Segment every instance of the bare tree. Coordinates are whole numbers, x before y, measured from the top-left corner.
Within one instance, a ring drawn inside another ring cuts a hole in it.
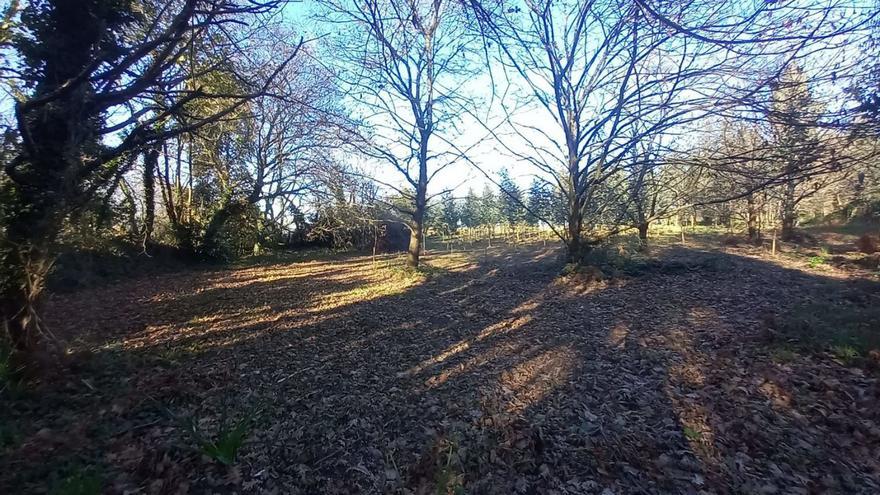
[[[454,139],[457,108],[452,102],[461,98],[456,90],[468,65],[469,30],[465,26],[464,12],[458,3],[447,0],[414,1],[408,0],[322,0],[327,19],[338,29],[332,45],[342,79],[349,88],[349,95],[363,111],[359,115],[367,134],[357,145],[358,151],[371,160],[384,163],[397,172],[402,182],[375,177],[378,182],[400,195],[406,201],[389,204],[408,217],[407,224],[411,232],[408,254],[408,266],[418,267],[425,224],[425,215],[430,196],[428,190],[430,182],[455,159],[456,153],[444,144]]]
[[[651,224],[661,219],[674,215],[696,199],[698,190],[696,186],[701,176],[699,168],[682,160],[682,153],[664,144],[662,138],[670,136],[644,136],[644,138],[632,149],[632,157],[623,167],[625,195],[621,205],[631,226],[636,228],[641,246],[648,246],[648,233]]]
[[[610,182],[619,180],[636,145],[645,137],[663,133],[672,127],[697,118],[700,106],[708,103],[712,95],[709,89],[701,92],[701,82],[719,62],[707,61],[709,55],[719,54],[715,47],[678,36],[650,21],[635,2],[599,1],[577,2],[530,1],[518,3],[515,7],[473,1],[472,5],[480,20],[483,31],[498,49],[498,61],[507,71],[517,75],[526,102],[519,110],[543,110],[550,121],[549,126],[539,126],[510,112],[508,120],[519,143],[528,143],[524,150],[519,144],[502,143],[503,147],[516,158],[535,167],[565,194],[567,226],[564,236],[572,262],[579,259],[585,246],[584,233],[590,226],[590,216],[601,217],[609,211]]]
[[[518,143],[502,142],[503,147],[522,162],[531,164],[563,191],[567,202],[567,230],[564,236],[572,262],[580,257],[592,216],[600,218],[619,197],[606,192],[614,190],[636,145],[647,138],[694,128],[694,122],[732,112],[751,112],[751,118],[764,118],[756,102],[766,103],[772,86],[788,61],[836,49],[852,41],[844,37],[865,25],[870,14],[862,10],[854,21],[845,20],[855,10],[850,3],[834,0],[817,7],[799,5],[793,2],[761,2],[747,8],[728,2],[695,0],[684,2],[653,2],[646,0],[597,0],[573,2],[525,0],[517,3],[470,0],[483,34],[499,52],[497,59],[507,73],[518,74],[526,109],[542,108],[552,120],[552,125],[537,125],[529,112],[529,120],[508,118]],[[781,58],[775,73],[760,68]],[[649,176],[644,166],[635,178]]]

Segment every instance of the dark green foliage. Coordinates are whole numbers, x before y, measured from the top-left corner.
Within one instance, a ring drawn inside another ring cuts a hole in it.
[[[478,216],[479,220],[478,225],[494,225],[501,221],[501,217],[499,209],[499,201],[491,187],[487,184],[484,188],[483,192],[479,200],[479,205]]]
[[[480,225],[482,218],[480,210],[481,205],[480,198],[474,193],[473,189],[469,188],[464,200],[460,213],[460,219],[463,226],[470,228]]]
[[[503,168],[500,173],[500,179],[499,183],[500,189],[498,197],[498,208],[501,220],[511,225],[519,223],[525,219],[525,210],[523,207],[523,194],[519,187],[511,178],[506,168]]]
[[[21,30],[12,42],[22,61],[22,82],[30,94],[15,107],[20,140],[16,155],[3,167],[9,179],[2,182],[4,206],[0,220],[5,228],[0,254],[3,270],[0,285],[2,308],[8,334],[16,351],[25,353],[35,345],[41,332],[37,313],[45,279],[52,265],[55,246],[66,220],[91,202],[99,189],[115,177],[117,163],[98,159],[106,149],[101,136],[105,105],[100,103],[88,76],[105,66],[95,64],[96,59],[112,62],[124,56],[126,52],[120,48],[127,27],[135,20],[130,2],[124,0],[44,1],[30,2],[21,14]]]
[[[527,199],[527,204],[530,211],[526,213],[525,220],[531,225],[538,225],[542,220],[551,222],[557,217],[552,210],[554,205],[552,192],[549,188],[547,183],[536,178],[532,182],[528,190]]]
[[[439,223],[447,233],[453,233],[457,230],[460,217],[459,208],[451,192],[445,192],[441,197],[439,208],[440,212],[435,223]]]
[[[99,249],[86,249],[75,247],[63,249],[54,265],[47,282],[47,288],[53,292],[66,292],[89,287],[101,286],[124,279],[192,269],[210,265],[198,263],[198,259],[193,258],[191,253],[169,245],[157,244],[151,248],[149,257],[143,255],[141,246],[134,245],[117,239],[110,241]]]
[[[98,133],[103,115],[92,106],[93,88],[86,84],[56,93],[61,87],[88,70],[98,52],[111,59],[124,53],[119,44],[125,26],[134,21],[130,2],[123,0],[87,0],[81,2],[59,1],[38,1],[29,4],[21,14],[23,33],[15,39],[15,44],[25,64],[25,82],[33,91],[32,99],[38,99],[58,94],[54,101],[25,112],[23,119],[29,124],[27,135],[22,135],[24,154],[7,169],[15,184],[18,208],[12,208],[14,221],[9,223],[10,235],[27,239],[52,235],[63,215],[83,204],[95,182],[106,178],[100,169],[86,172],[84,160],[99,154],[103,149]],[[17,232],[20,227],[31,231],[25,234]],[[89,180],[78,180],[78,175]]]
[[[204,454],[225,465],[231,465],[235,463],[238,452],[248,432],[249,425],[244,419],[234,425],[231,429],[226,430],[222,428],[218,435],[216,441],[205,441],[199,444],[201,449]]]
[[[567,200],[563,192],[558,188],[554,188],[550,194],[548,220],[557,225],[562,225],[566,223],[567,219]]]
[[[200,245],[196,254],[201,258],[207,260],[230,260],[241,256],[252,251],[254,244],[260,240],[261,224],[262,216],[255,206],[243,200],[229,200],[213,213],[203,231]]]

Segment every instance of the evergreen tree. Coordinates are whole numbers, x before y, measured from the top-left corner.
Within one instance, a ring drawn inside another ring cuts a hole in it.
[[[523,202],[523,195],[521,190],[517,184],[512,180],[506,168],[503,168],[500,172],[498,207],[501,220],[505,221],[511,225],[521,222],[525,216],[525,211],[522,206]]]
[[[564,225],[567,220],[567,210],[568,208],[567,199],[563,191],[556,186],[549,194],[549,203],[548,220],[557,225]]]
[[[529,188],[527,195],[527,201],[528,207],[531,212],[527,213],[525,218],[528,224],[533,225],[538,225],[542,218],[550,222],[553,216],[551,208],[552,196],[546,183],[538,178],[534,178]]]
[[[489,184],[486,184],[479,201],[479,208],[478,212],[479,225],[486,225],[493,226],[500,221],[499,205],[498,199]]]
[[[460,215],[458,206],[455,199],[450,192],[446,192],[441,195],[441,206],[439,218],[439,222],[443,225],[448,233],[454,233],[458,228],[459,219]]]
[[[460,219],[463,226],[471,228],[478,226],[481,222],[480,207],[480,199],[474,192],[472,188],[469,188],[460,212]]]
[[[774,143],[779,151],[783,175],[781,213],[781,237],[786,240],[793,238],[798,216],[798,204],[802,197],[797,194],[798,186],[805,181],[805,170],[817,157],[820,152],[820,146],[814,131],[820,113],[810,91],[808,79],[803,70],[797,65],[792,65],[784,71],[773,92],[773,105],[768,117],[773,127]]]

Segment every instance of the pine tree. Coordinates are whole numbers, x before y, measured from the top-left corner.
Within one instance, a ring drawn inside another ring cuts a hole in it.
[[[799,199],[796,194],[798,187],[804,180],[804,170],[816,159],[819,152],[819,143],[813,131],[818,117],[818,110],[811,94],[806,74],[800,67],[793,65],[784,71],[773,93],[773,106],[769,117],[773,125],[775,144],[781,154],[783,178],[781,213],[781,238],[788,240],[793,238],[798,215],[798,205]]]
[[[563,191],[556,186],[549,194],[548,220],[549,220],[556,225],[564,225],[567,220],[567,210],[568,208],[567,199]]]
[[[453,233],[457,230],[460,216],[458,206],[455,199],[450,192],[446,192],[441,195],[441,212],[439,218],[440,221],[448,233]]]
[[[548,189],[547,184],[541,180],[535,177],[530,186],[527,195],[527,203],[530,211],[526,215],[526,222],[530,225],[538,225],[542,220],[551,221],[552,217],[551,204],[552,200],[551,193]]]
[[[506,168],[500,171],[498,206],[501,221],[506,221],[510,226],[523,221],[525,215],[525,211],[522,206],[523,202],[523,194],[519,187],[511,178]]]
[[[479,201],[479,212],[478,216],[479,220],[478,224],[485,226],[493,226],[500,221],[500,217],[498,203],[498,199],[491,187],[487,184],[484,189]]]
[[[480,199],[474,192],[472,188],[469,188],[460,212],[460,219],[463,226],[470,228],[476,227],[481,224],[480,207]]]

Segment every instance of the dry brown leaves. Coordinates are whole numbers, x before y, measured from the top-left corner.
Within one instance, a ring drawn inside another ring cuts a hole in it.
[[[2,445],[0,493],[37,493],[83,466],[96,465],[106,493],[638,493],[876,493],[880,488],[880,388],[876,375],[822,357],[802,356],[784,363],[776,362],[762,339],[761,314],[825,293],[849,289],[851,274],[810,272],[783,257],[770,261],[752,249],[708,253],[694,248],[657,249],[658,260],[720,258],[719,267],[601,281],[561,280],[557,250],[522,248],[485,253],[429,256],[430,275],[413,277],[365,257],[160,276],[52,299],[49,323],[56,332],[71,339],[72,371],[9,403],[0,419],[16,431],[15,440]],[[219,467],[196,451],[174,418],[193,417],[205,431],[214,431],[224,415],[234,416],[260,409],[236,467]]]

